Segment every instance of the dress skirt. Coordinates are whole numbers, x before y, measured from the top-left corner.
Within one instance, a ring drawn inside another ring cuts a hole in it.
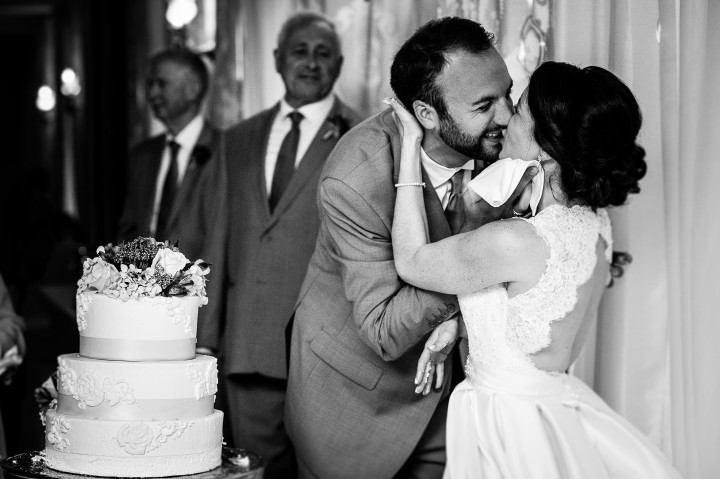
[[[577,478],[586,479],[602,478],[655,479],[681,477],[660,450],[632,425],[613,410],[581,380],[567,374],[542,372],[529,376],[506,371],[475,371],[454,390],[450,399],[447,423],[447,463],[444,479],[482,478],[527,479]]]

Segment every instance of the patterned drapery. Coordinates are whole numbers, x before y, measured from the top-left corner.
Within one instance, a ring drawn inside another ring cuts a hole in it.
[[[499,49],[505,57],[516,85],[515,91],[518,96],[526,83],[530,69],[524,68],[541,60],[540,45],[545,48],[550,26],[550,0],[374,0],[217,0],[217,40],[216,57],[218,68],[208,114],[218,126],[224,128],[273,104],[283,95],[284,89],[274,67],[272,51],[275,47],[276,35],[285,18],[298,10],[307,9],[324,13],[334,21],[342,41],[345,60],[336,88],[338,95],[367,116],[383,109],[382,99],[393,94],[389,86],[389,71],[393,56],[402,43],[422,24],[433,18],[450,15],[457,15],[476,20],[496,34]]]

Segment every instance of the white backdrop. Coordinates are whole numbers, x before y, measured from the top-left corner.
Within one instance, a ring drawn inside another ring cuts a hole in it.
[[[616,249],[630,251],[635,259],[625,275],[607,295],[600,314],[595,357],[582,364],[583,374],[594,375],[594,387],[609,403],[661,445],[686,477],[700,479],[720,477],[720,415],[716,404],[720,387],[720,375],[717,371],[720,323],[714,300],[720,297],[720,281],[717,276],[720,260],[713,250],[720,244],[720,223],[714,197],[720,175],[720,36],[716,28],[720,19],[720,2],[713,0],[614,0],[606,3],[587,0],[555,0],[555,57],[567,61],[605,66],[623,78],[635,92],[643,111],[644,123],[640,141],[647,150],[648,174],[641,184],[643,193],[613,215]]]

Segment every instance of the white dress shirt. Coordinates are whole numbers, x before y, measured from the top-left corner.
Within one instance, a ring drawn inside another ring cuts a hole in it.
[[[180,146],[177,157],[178,167],[178,185],[181,184],[188,167],[192,151],[199,138],[204,125],[204,120],[202,116],[198,115],[182,130],[174,138],[168,131],[166,134],[166,143],[174,139]],[[151,234],[155,235],[159,211],[165,179],[170,166],[171,157],[170,148],[166,145],[164,149],[156,182],[153,210],[150,226]]]
[[[295,163],[296,169],[326,118],[334,106],[335,99],[332,93],[318,102],[302,106],[296,110],[304,116],[300,124],[300,136]],[[283,98],[280,103],[279,110],[274,120],[270,131],[265,159],[265,168],[266,190],[268,198],[271,192],[273,177],[278,155],[283,141],[285,137],[291,129],[293,123],[287,115],[295,110]]]
[[[445,209],[450,199],[450,191],[451,179],[454,174],[461,169],[465,170],[463,178],[463,189],[466,187],[471,177],[471,173],[475,167],[475,163],[472,159],[460,167],[454,168],[448,168],[436,162],[429,157],[425,151],[421,147],[421,159],[422,165],[436,193],[442,204],[443,209]]]

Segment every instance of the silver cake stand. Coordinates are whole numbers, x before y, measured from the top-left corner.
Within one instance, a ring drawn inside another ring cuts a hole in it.
[[[227,447],[223,447],[222,456],[222,462],[220,466],[207,472],[190,475],[171,477],[179,479],[262,479],[265,467],[265,461],[258,455],[246,450]],[[28,452],[9,457],[0,462],[0,466],[5,475],[5,479],[84,479],[99,477],[68,473],[54,470],[46,465],[43,452]]]

